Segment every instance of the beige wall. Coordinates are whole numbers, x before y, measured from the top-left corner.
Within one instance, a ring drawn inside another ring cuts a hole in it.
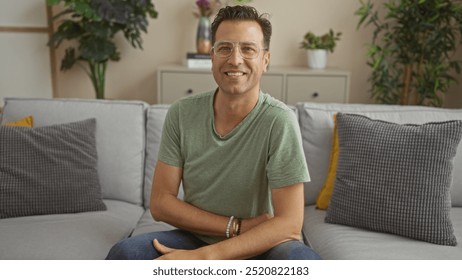
[[[53,86],[51,60],[52,55],[47,45],[50,29],[48,22],[48,17],[49,11],[44,0],[20,0],[14,1],[4,0],[0,0],[0,106],[3,106],[3,99],[6,97],[35,97],[50,98],[53,94]]]
[[[299,43],[306,32],[311,30],[317,33],[325,33],[330,28],[343,33],[342,38],[335,51],[329,58],[328,66],[347,70],[351,72],[350,93],[350,103],[371,103],[367,79],[370,71],[366,63],[366,45],[371,37],[371,29],[356,29],[358,18],[353,14],[359,6],[359,0],[292,0],[288,1],[272,0],[255,0],[251,3],[261,12],[266,12],[270,14],[273,25],[273,33],[271,49],[271,64],[283,66],[306,66],[306,55],[304,50],[299,49]],[[197,20],[192,14],[195,0],[153,0],[159,12],[159,18],[151,21],[148,34],[144,36],[144,51],[135,50],[120,38],[121,61],[109,64],[107,75],[107,98],[135,100],[143,100],[149,103],[155,103],[156,97],[156,70],[159,65],[168,64],[180,64],[187,51],[194,51],[195,35]],[[58,72],[56,97],[95,98],[89,79],[80,68],[76,67],[66,73]],[[462,79],[460,84],[451,90],[445,106],[462,108]],[[62,58],[63,50],[58,50],[57,55],[58,62]],[[462,57],[462,48],[458,55]]]

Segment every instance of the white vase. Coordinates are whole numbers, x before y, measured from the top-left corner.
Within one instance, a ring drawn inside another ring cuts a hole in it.
[[[323,49],[308,49],[307,52],[308,63],[308,67],[312,69],[322,69],[326,68],[327,60],[327,50]]]

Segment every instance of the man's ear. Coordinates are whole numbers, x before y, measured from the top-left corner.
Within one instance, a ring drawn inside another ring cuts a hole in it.
[[[263,60],[264,58],[264,69],[263,69],[264,71],[262,72],[267,72],[269,66],[270,58],[271,55],[269,51],[265,52],[265,54]]]

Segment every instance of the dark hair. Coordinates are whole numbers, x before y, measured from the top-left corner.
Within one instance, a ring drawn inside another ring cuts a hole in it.
[[[266,49],[269,50],[270,42],[270,38],[272,34],[272,26],[270,21],[266,18],[268,14],[259,15],[258,11],[253,7],[236,5],[238,6],[227,6],[220,9],[215,18],[211,26],[212,30],[212,44],[215,44],[216,33],[219,26],[222,22],[227,20],[234,21],[256,21],[260,26],[262,30],[264,38],[263,44]]]

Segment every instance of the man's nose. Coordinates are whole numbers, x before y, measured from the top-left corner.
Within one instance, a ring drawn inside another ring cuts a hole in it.
[[[242,63],[243,59],[240,51],[240,47],[239,45],[235,45],[233,48],[233,49],[229,58],[228,57],[228,62],[235,65],[235,64],[239,64]]]

